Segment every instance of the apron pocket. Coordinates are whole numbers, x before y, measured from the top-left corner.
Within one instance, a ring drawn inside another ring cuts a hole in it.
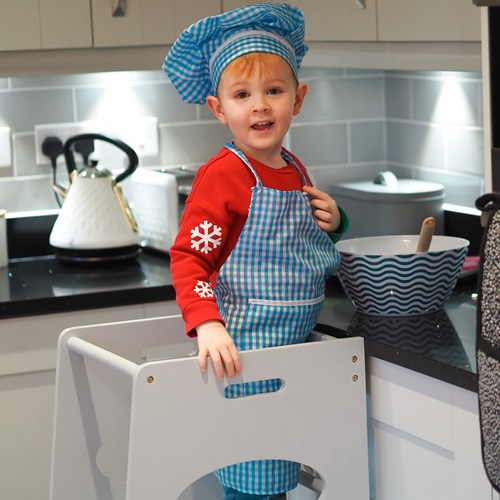
[[[279,307],[292,306],[301,306],[314,305],[323,302],[324,298],[324,294],[320,296],[312,299],[296,300],[273,300],[249,298],[249,304],[269,306]]]
[[[235,342],[238,348],[242,350],[254,349],[299,343],[304,341],[316,324],[325,297],[321,295],[312,299],[300,300],[274,300],[250,298],[240,333],[235,335]]]
[[[248,299],[248,303],[260,306],[287,307],[285,306],[309,306],[321,303],[325,298],[324,294],[313,299],[295,300],[278,300],[256,299]]]

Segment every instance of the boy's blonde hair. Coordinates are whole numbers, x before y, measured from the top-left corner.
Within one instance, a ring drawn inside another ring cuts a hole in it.
[[[251,52],[241,56],[232,61],[228,65],[224,70],[224,72],[228,70],[236,72],[243,76],[247,76],[256,66],[265,73],[271,73],[275,70],[276,66],[284,68],[291,72],[291,73],[297,86],[298,83],[292,70],[287,61],[281,57],[275,54],[262,52]]]

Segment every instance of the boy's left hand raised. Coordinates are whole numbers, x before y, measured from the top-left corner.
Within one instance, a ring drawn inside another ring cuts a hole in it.
[[[303,191],[311,196],[311,204],[314,209],[314,213],[318,226],[326,232],[334,232],[340,227],[341,217],[336,202],[326,193],[313,186],[304,186]]]

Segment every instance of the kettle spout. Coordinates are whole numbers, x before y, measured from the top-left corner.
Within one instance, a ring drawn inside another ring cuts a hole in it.
[[[59,184],[55,183],[53,186],[53,190],[62,197],[64,198],[67,196],[69,189],[71,185],[78,175],[77,171],[72,171],[69,176],[69,185],[66,187],[64,187]]]
[[[68,193],[68,188],[65,188],[58,184],[54,184],[53,187],[54,191],[62,197],[66,197]]]

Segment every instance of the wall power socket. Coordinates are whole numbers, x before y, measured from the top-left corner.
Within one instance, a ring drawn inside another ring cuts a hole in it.
[[[52,136],[58,137],[64,144],[70,137],[86,133],[97,133],[121,140],[130,146],[136,152],[139,157],[157,156],[159,152],[158,127],[158,121],[156,117],[139,117],[129,121],[111,122],[99,120],[82,122],[35,125],[35,132],[36,163],[39,165],[50,165],[50,159],[42,153],[42,144],[45,138]],[[59,161],[63,161],[62,157]]]

